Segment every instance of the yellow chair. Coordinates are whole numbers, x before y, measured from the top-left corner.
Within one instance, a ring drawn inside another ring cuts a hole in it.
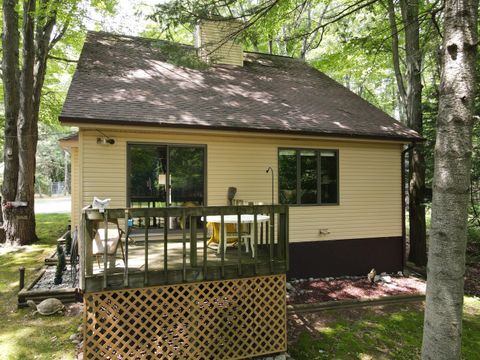
[[[212,233],[210,238],[207,243],[208,246],[212,244],[217,244],[217,246],[220,242],[221,237],[220,228],[220,223],[207,222],[207,227],[211,228],[212,229]],[[235,224],[224,224],[226,227],[227,234],[235,234],[237,233],[236,226]],[[229,238],[231,237],[227,238],[227,245],[235,245],[239,242],[237,238]]]
[[[208,246],[212,244],[219,244],[221,237],[220,227],[220,223],[207,222],[207,227],[212,228],[212,233],[210,238],[207,243]],[[227,246],[230,245],[235,246],[238,242],[238,238],[230,237],[230,235],[234,235],[238,234],[237,228],[236,224],[229,223],[223,225],[226,227],[226,231],[229,236],[227,239]],[[248,234],[248,229],[244,228],[249,225],[243,223],[241,226],[241,234]]]

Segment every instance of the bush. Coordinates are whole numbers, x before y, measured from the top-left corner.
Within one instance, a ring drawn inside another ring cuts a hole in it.
[[[473,243],[480,244],[480,228],[476,226],[470,225],[469,224],[467,238],[469,243]]]
[[[65,251],[67,255],[70,255],[71,251],[72,241],[71,231],[69,231],[66,233],[65,240]]]
[[[64,270],[66,265],[65,254],[63,248],[59,243],[57,246],[57,264],[54,282],[55,285],[58,285],[62,283],[62,279],[63,273]]]

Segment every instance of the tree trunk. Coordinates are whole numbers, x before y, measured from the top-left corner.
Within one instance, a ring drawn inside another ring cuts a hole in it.
[[[419,1],[400,0],[400,5],[405,35],[405,62],[406,68],[405,77],[402,73],[400,63],[398,31],[393,0],[387,0],[387,6],[392,37],[392,61],[398,89],[398,96],[400,104],[399,111],[401,118],[405,116],[407,125],[422,135],[423,130],[422,107],[421,99],[422,95],[421,72],[421,57],[419,37]],[[423,145],[418,143],[409,156],[409,237],[410,247],[409,260],[420,266],[425,265],[427,261],[426,252],[426,236],[425,209],[423,205],[425,194],[425,166]]]
[[[422,103],[421,62],[421,57],[419,35],[419,1],[400,0],[402,16],[405,27],[406,67],[405,79],[406,77],[406,114],[408,126],[423,135]],[[425,196],[425,170],[424,149],[423,144],[417,144],[410,154],[409,161],[409,218],[410,228],[409,233],[410,249],[409,260],[420,266],[426,265],[427,261],[426,236],[425,209],[423,204]]]
[[[15,243],[22,245],[31,243],[37,240],[35,230],[34,197],[35,190],[34,186],[35,176],[35,155],[37,139],[33,96],[34,98],[34,76],[35,54],[34,29],[36,0],[28,0],[24,2],[23,21],[22,64],[22,70],[20,80],[20,109],[18,121],[18,154],[19,162],[18,179],[16,201],[21,202],[26,202],[26,206],[11,209],[14,216],[10,218],[6,228],[7,242],[9,239],[9,234],[14,237]],[[16,233],[10,233],[10,229]],[[14,239],[10,238],[10,242]]]
[[[432,213],[432,224],[427,271],[427,287],[422,352],[422,359],[461,359],[461,343],[467,219],[468,199],[469,193],[472,144],[473,112],[475,89],[475,69],[477,37],[478,0],[445,0],[444,33],[442,52],[442,68],[437,126]]]
[[[19,46],[18,15],[15,9],[16,1],[12,0],[4,0],[2,9],[3,11],[3,29],[2,48],[3,52],[2,71],[2,77],[4,88],[5,123],[4,132],[4,178],[2,188],[2,208],[4,223],[10,216],[4,212],[10,212],[5,206],[7,202],[15,200],[17,188],[18,170],[18,157],[17,124],[20,100],[19,87],[19,55],[18,50]],[[6,236],[3,231],[1,241],[6,241]]]

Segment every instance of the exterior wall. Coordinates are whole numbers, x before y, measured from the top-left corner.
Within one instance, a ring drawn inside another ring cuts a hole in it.
[[[396,142],[352,141],[299,137],[291,138],[245,133],[222,133],[196,130],[192,132],[169,130],[151,130],[121,131],[102,128],[103,133],[116,140],[114,145],[97,145],[96,140],[100,134],[95,130],[80,130],[80,182],[81,201],[73,213],[78,217],[80,208],[91,203],[94,196],[112,199],[111,207],[125,207],[127,186],[127,142],[141,142],[178,144],[182,143],[203,144],[207,146],[207,205],[227,205],[227,188],[232,185],[238,189],[236,198],[248,201],[271,203],[271,175],[265,172],[269,165],[275,170],[275,201],[277,201],[278,147],[286,147],[335,149],[339,151],[339,174],[340,178],[339,205],[311,206],[291,206],[290,211],[290,242],[300,242],[372,238],[402,237],[401,205],[401,144]],[[320,229],[327,229],[329,234],[320,235]]]
[[[71,221],[72,229],[79,225],[80,212],[79,189],[79,151],[78,147],[72,147],[70,151],[71,157]]]

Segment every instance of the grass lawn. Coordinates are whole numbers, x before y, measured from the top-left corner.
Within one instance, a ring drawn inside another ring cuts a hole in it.
[[[289,320],[291,326],[289,350],[295,360],[333,359],[357,359],[361,360],[374,359],[419,359],[421,346],[423,321],[423,307],[420,303],[368,308],[327,311],[314,314],[291,316]],[[462,350],[464,359],[478,359],[480,346],[480,298],[465,297],[463,345]]]
[[[296,360],[309,359],[419,359],[423,320],[423,307],[419,304],[401,305],[331,311],[289,317],[289,351]],[[80,316],[70,316],[54,315],[50,317],[33,316],[31,309],[16,310],[18,286],[18,266],[26,266],[27,284],[42,266],[44,258],[52,253],[56,245],[56,240],[66,227],[69,215],[63,214],[37,215],[37,229],[40,241],[34,245],[21,248],[14,252],[0,251],[0,359],[74,359],[75,347],[69,340],[69,336],[75,332],[81,321]],[[478,359],[478,349],[480,349],[480,298],[465,297],[463,352],[464,359]]]
[[[26,285],[31,281],[42,266],[44,259],[54,251],[57,239],[65,230],[69,218],[69,214],[43,214],[37,216],[37,234],[41,240],[34,245],[23,247],[14,252],[0,252],[0,359],[74,359],[75,346],[69,341],[69,336],[75,332],[80,322],[80,317],[56,315],[48,317],[33,316],[30,308],[17,311],[18,269],[21,265],[26,267]]]

